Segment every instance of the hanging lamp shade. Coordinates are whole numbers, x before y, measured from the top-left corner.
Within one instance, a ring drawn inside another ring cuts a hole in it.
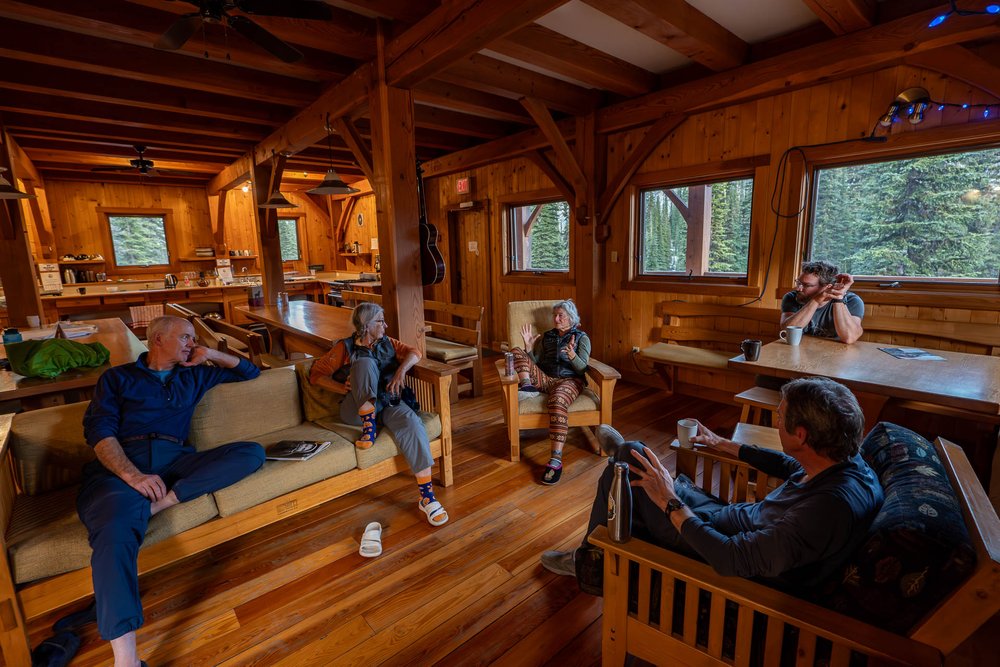
[[[35,198],[35,195],[30,195],[16,189],[1,173],[8,170],[4,167],[0,167],[0,200],[9,200]]]
[[[288,201],[280,191],[275,190],[264,204],[260,204],[259,208],[276,209],[297,208],[297,205]]]
[[[320,195],[349,194],[359,193],[358,189],[352,187],[344,182],[332,167],[326,173],[324,179],[318,186],[307,191],[308,193]]]

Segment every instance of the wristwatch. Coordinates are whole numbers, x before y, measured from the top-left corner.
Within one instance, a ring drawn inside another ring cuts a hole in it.
[[[843,298],[839,298],[837,299],[830,299],[830,302],[833,303],[845,303],[845,301]]]
[[[679,510],[687,506],[677,498],[673,498],[667,501],[665,510],[665,514],[669,521],[671,515],[674,511]]]

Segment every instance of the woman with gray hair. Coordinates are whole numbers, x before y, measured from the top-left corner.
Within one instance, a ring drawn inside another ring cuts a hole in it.
[[[591,351],[591,343],[586,333],[579,329],[580,320],[577,308],[571,299],[555,303],[552,309],[554,328],[542,334],[534,333],[531,323],[523,324],[521,331],[524,347],[512,349],[515,371],[519,380],[519,391],[534,394],[541,392],[548,394],[550,457],[541,479],[542,484],[553,485],[559,481],[562,471],[562,454],[568,430],[568,409],[586,385],[585,374]]]
[[[314,362],[310,372],[310,382],[345,395],[340,404],[340,414],[342,422],[362,427],[361,437],[354,444],[360,449],[370,448],[375,441],[378,427],[388,428],[392,433],[397,446],[406,459],[416,477],[420,494],[419,508],[434,527],[448,522],[448,514],[434,496],[431,472],[433,461],[430,451],[428,435],[420,418],[410,406],[400,400],[406,374],[421,358],[419,350],[386,335],[386,323],[382,306],[364,301],[354,309],[352,320],[355,330],[354,336],[336,342],[329,352]]]

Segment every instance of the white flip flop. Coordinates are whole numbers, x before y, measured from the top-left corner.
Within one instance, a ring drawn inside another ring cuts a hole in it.
[[[382,527],[378,522],[370,522],[366,527],[361,540],[359,550],[359,555],[368,558],[373,558],[382,554],[382,545],[381,541]]]
[[[433,526],[440,526],[446,524],[449,518],[447,511],[443,507],[440,502],[436,500],[425,505],[422,501],[418,502],[418,507],[426,516],[429,523]]]

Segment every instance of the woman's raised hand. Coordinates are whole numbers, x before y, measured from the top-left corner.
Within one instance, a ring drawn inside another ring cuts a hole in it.
[[[521,328],[521,333],[524,344],[524,350],[527,352],[532,350],[535,343],[540,337],[540,334],[533,333],[533,326],[529,323],[524,323]]]
[[[572,361],[577,356],[575,351],[576,337],[574,333],[570,338],[566,346],[562,350],[568,360]]]

